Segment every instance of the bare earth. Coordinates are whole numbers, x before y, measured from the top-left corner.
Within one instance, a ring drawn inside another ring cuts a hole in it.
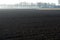
[[[1,9],[0,12],[0,40],[23,40],[21,39],[26,40],[36,40],[34,39],[39,40],[56,40],[60,39],[59,35],[60,37],[60,32],[59,34],[60,30],[60,10],[42,10],[28,9]]]

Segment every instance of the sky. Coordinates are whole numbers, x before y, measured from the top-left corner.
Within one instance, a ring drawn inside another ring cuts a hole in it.
[[[31,3],[31,2],[35,3],[40,2],[52,3],[58,4],[58,0],[0,0],[0,4],[15,4],[21,2],[26,2]]]

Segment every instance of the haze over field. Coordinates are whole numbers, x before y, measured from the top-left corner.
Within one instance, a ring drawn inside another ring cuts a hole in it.
[[[1,10],[3,7],[3,9],[6,8],[12,8],[10,9],[15,8],[21,8],[19,9],[24,8],[24,9],[29,8],[29,9],[32,8],[30,9],[37,8],[60,8],[60,6],[58,0],[53,0],[55,1],[51,0],[0,0],[0,6]]]

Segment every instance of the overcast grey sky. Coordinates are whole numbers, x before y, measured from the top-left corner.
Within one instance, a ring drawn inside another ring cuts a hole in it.
[[[24,1],[29,3],[33,2],[34,3],[41,2],[52,3],[58,4],[58,0],[0,0],[0,4],[15,4],[20,2],[24,2]]]

